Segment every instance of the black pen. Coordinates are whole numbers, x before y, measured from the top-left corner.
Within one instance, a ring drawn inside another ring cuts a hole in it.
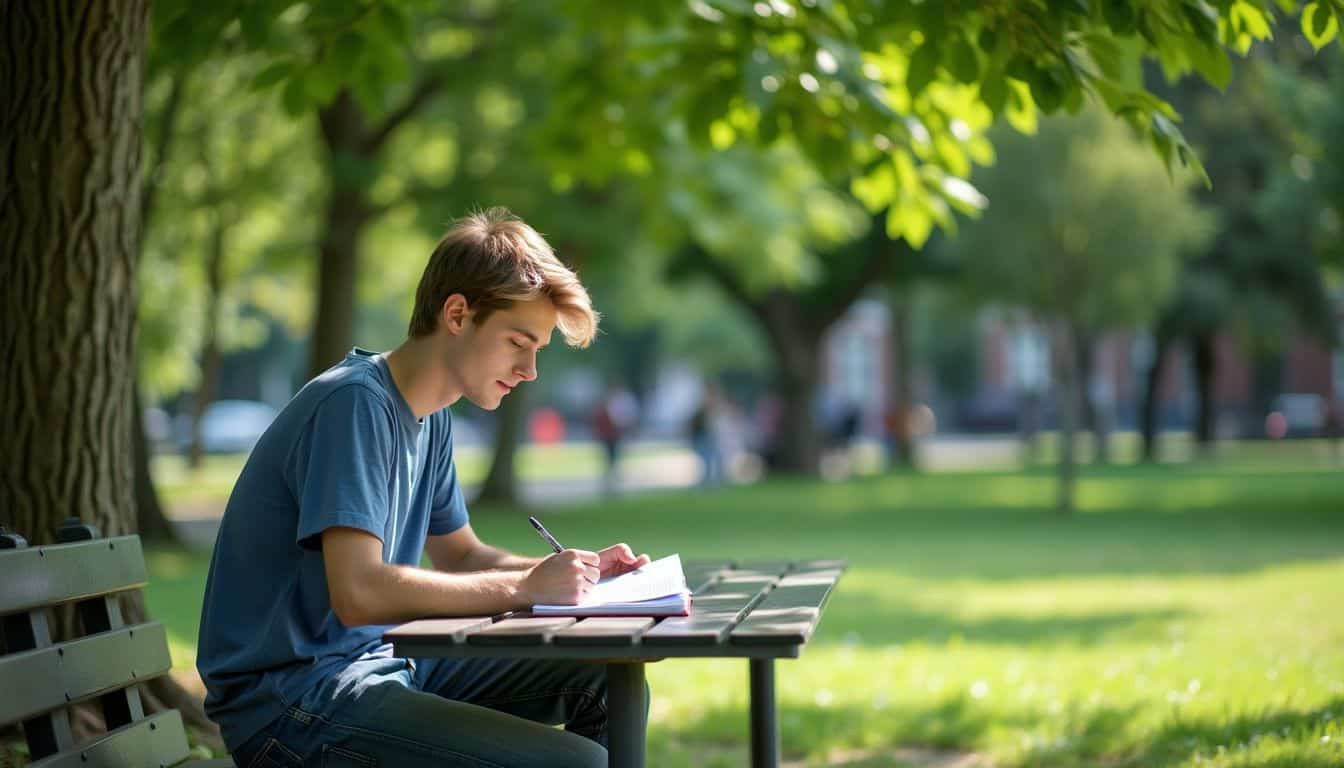
[[[562,552],[564,549],[556,539],[552,535],[535,517],[529,516],[529,522],[537,531],[552,547],[555,553]]]

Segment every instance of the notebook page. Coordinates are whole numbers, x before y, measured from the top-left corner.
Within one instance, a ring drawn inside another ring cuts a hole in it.
[[[600,580],[579,605],[587,605],[618,602],[633,602],[685,592],[687,588],[681,562],[678,553],[652,562],[635,571]]]

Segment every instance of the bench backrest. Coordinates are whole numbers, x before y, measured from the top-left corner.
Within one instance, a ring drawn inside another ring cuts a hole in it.
[[[164,627],[157,621],[127,626],[123,620],[117,594],[143,587],[148,579],[139,536],[99,538],[92,525],[63,525],[59,544],[29,547],[20,535],[0,534],[0,682],[0,726],[21,722],[34,768],[56,766],[168,766],[188,757],[187,739],[180,714],[173,709],[145,717],[138,684],[168,671],[171,665]],[[76,744],[71,731],[69,705],[99,699],[108,732],[82,745]],[[54,644],[49,627],[49,609],[74,602],[81,636]]]

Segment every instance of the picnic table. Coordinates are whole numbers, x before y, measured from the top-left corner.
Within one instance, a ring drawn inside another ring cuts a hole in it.
[[[544,618],[522,615],[418,620],[394,628],[384,635],[398,657],[494,657],[598,660],[608,667],[609,766],[637,768],[645,764],[646,696],[645,663],[670,658],[746,658],[749,664],[752,766],[774,766],[778,763],[779,741],[774,688],[774,659],[799,657],[815,629],[827,599],[845,567],[843,560],[817,560],[797,562],[686,562],[685,571],[693,598],[689,617]]]

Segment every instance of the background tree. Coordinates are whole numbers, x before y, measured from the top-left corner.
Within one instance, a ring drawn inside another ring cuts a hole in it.
[[[1328,106],[1321,82],[1310,70],[1318,65],[1292,50],[1293,31],[1282,30],[1290,45],[1259,51],[1238,68],[1237,76],[1224,94],[1190,81],[1176,88],[1173,99],[1188,117],[1187,133],[1206,161],[1213,185],[1198,194],[1202,203],[1219,212],[1219,231],[1206,248],[1184,261],[1176,290],[1153,324],[1154,352],[1147,374],[1141,417],[1144,457],[1156,460],[1160,397],[1158,388],[1177,344],[1184,341],[1192,355],[1197,409],[1194,431],[1197,445],[1205,452],[1212,446],[1216,422],[1215,341],[1221,332],[1236,332],[1255,360],[1265,359],[1277,373],[1277,358],[1271,355],[1285,333],[1298,326],[1328,343],[1334,338],[1331,304],[1322,279],[1320,258],[1313,243],[1321,209],[1300,174],[1311,174],[1312,158],[1320,155],[1306,127]],[[1273,392],[1257,386],[1256,411],[1263,413]]]
[[[1076,459],[1074,445],[1082,399],[1080,341],[1101,332],[1145,324],[1174,285],[1181,254],[1202,244],[1210,233],[1212,221],[1190,198],[1188,176],[1171,181],[1159,163],[1119,125],[1090,111],[1077,119],[1055,118],[1044,120],[1036,137],[1005,133],[997,137],[998,157],[995,165],[974,177],[990,200],[983,219],[967,224],[958,238],[948,243],[965,265],[972,290],[984,298],[1029,309],[1049,329],[1055,397],[1060,424],[1059,510],[1072,511]]]

